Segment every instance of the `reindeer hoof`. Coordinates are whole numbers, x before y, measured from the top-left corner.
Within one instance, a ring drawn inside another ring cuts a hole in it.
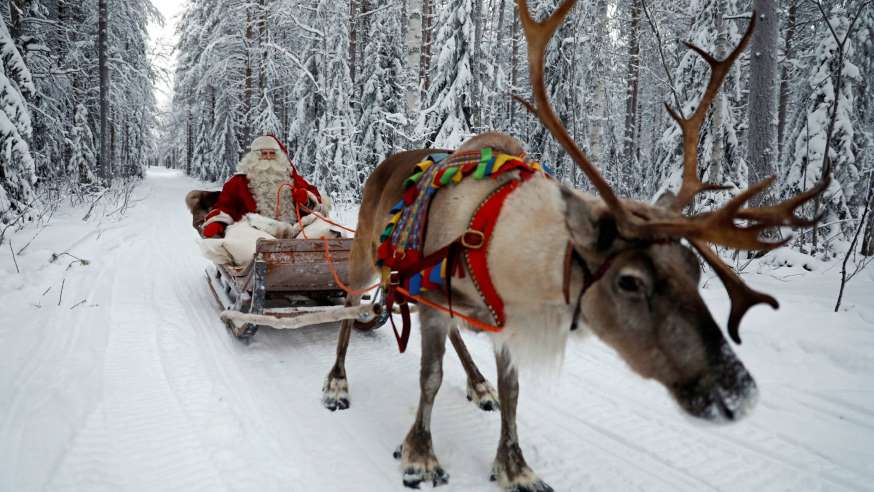
[[[537,477],[537,475],[529,468],[525,466],[518,470],[518,474],[512,477],[509,476],[504,468],[496,464],[493,468],[490,477],[490,481],[497,482],[505,492],[553,492],[553,488]]]
[[[426,442],[406,442],[395,450],[394,456],[401,460],[404,487],[418,489],[422,482],[431,482],[434,487],[448,483],[449,475],[440,464],[433,452],[430,441],[430,436]]]
[[[500,407],[496,391],[489,382],[485,380],[481,382],[473,384],[469,381],[467,388],[467,399],[472,402],[484,411],[495,411],[500,409]]]
[[[348,390],[348,384],[345,378],[341,379],[329,376],[323,388],[322,405],[330,411],[343,410],[348,409],[350,405]]]
[[[422,467],[416,466],[410,466],[405,469],[403,476],[403,485],[409,488],[419,489],[422,482],[430,481],[433,487],[447,484],[449,480],[449,475],[442,467],[438,466],[429,471]]]
[[[543,481],[538,480],[536,483],[525,485],[517,485],[507,490],[510,492],[554,492],[554,489]]]

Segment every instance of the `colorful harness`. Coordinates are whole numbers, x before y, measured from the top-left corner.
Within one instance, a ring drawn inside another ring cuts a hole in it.
[[[452,311],[451,280],[453,276],[464,277],[464,270],[458,259],[462,258],[481,297],[494,319],[494,326],[476,322],[475,327],[490,331],[501,331],[506,321],[503,301],[495,288],[488,270],[487,259],[488,248],[497,218],[508,196],[524,182],[539,173],[548,175],[548,171],[539,163],[518,156],[496,153],[489,147],[480,151],[449,154],[433,154],[417,165],[414,172],[405,182],[403,199],[392,208],[390,221],[380,238],[382,242],[377,253],[377,265],[382,268],[382,286],[385,292],[386,312],[391,313],[394,305],[398,305],[402,316],[403,328],[400,334],[392,321],[400,352],[405,352],[410,333],[410,316],[408,303],[415,300],[425,291],[441,289],[449,295],[449,308],[444,310],[454,316],[459,314]],[[518,179],[512,179],[491,192],[475,211],[466,231],[454,241],[428,256],[423,254],[428,215],[433,198],[441,188],[457,184],[469,177],[477,180],[494,179],[513,171],[518,171]]]

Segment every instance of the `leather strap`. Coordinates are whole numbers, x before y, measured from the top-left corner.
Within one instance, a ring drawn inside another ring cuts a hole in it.
[[[409,299],[394,288],[403,284],[411,273],[415,274],[434,266],[447,259],[446,288],[449,301],[449,314],[453,317],[452,303],[451,280],[457,269],[459,274],[463,276],[463,268],[454,261],[460,252],[463,252],[466,266],[471,273],[471,277],[481,297],[492,315],[498,328],[502,328],[506,321],[503,301],[493,284],[487,263],[488,247],[499,214],[508,196],[524,182],[535,174],[530,172],[522,172],[520,179],[513,179],[496,189],[482,202],[473,215],[467,231],[454,241],[424,258],[405,264],[402,271],[393,271],[386,294],[386,308],[391,314],[394,304],[398,304],[402,319],[402,328],[399,332],[392,318],[391,322],[400,352],[404,353],[407,347],[411,330]]]
[[[488,267],[488,256],[489,246],[497,219],[506,200],[512,192],[533,175],[533,173],[522,173],[520,178],[509,181],[491,193],[480,205],[474,214],[469,225],[468,230],[461,238],[464,249],[464,256],[474,284],[492,316],[496,326],[501,327],[505,326],[506,318],[503,301],[494,285]],[[471,242],[472,236],[482,239],[478,245]]]

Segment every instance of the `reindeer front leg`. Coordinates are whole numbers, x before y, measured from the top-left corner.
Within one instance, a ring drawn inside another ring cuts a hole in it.
[[[496,458],[492,472],[492,480],[496,480],[505,491],[518,492],[550,492],[554,490],[539,478],[529,467],[526,462],[518,442],[516,423],[516,412],[519,392],[518,375],[516,368],[512,366],[510,354],[505,347],[496,352],[498,379],[498,390],[501,408],[501,435]]]
[[[420,314],[421,334],[422,344],[420,378],[420,400],[416,419],[403,443],[395,453],[395,458],[401,459],[404,485],[411,488],[418,488],[422,481],[431,481],[434,486],[446,484],[449,478],[434,454],[430,429],[431,421],[431,414],[436,395],[442,383],[443,372],[442,363],[445,352],[445,344],[448,330],[445,318],[430,309],[423,309]]]
[[[344,320],[341,324],[340,334],[338,338],[335,363],[328,375],[324,384],[323,389],[322,404],[328,409],[332,411],[349,409],[349,399],[348,382],[346,377],[345,364],[346,353],[349,345],[353,324],[353,320]],[[347,306],[351,305],[355,305],[347,302]]]
[[[457,327],[453,327],[449,333],[449,337],[467,375],[467,398],[484,411],[493,411],[498,409],[499,407],[496,391],[480,372],[466,346]]]

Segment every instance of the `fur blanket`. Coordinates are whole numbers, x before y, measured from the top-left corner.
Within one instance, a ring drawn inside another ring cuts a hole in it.
[[[237,222],[226,227],[225,238],[215,238],[201,239],[199,245],[204,256],[214,263],[239,267],[246,267],[254,256],[258,239],[304,239],[339,238],[345,236],[342,231],[313,215],[308,215],[302,218],[301,223],[292,224],[275,220],[259,214],[250,213]],[[192,191],[185,199],[193,218],[192,225],[198,230],[205,214],[215,201],[218,192]],[[329,218],[332,208],[332,203],[329,197],[324,197],[318,211],[322,215]]]

